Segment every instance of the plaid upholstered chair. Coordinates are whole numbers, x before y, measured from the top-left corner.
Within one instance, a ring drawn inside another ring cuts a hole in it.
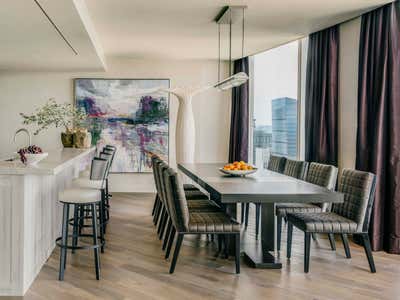
[[[284,157],[279,156],[271,155],[267,166],[267,169],[278,173],[283,173],[285,168],[285,164],[287,159]],[[241,208],[241,222],[245,224],[245,229],[248,226],[249,212],[250,207],[249,203],[242,203]],[[256,237],[258,237],[260,220],[261,212],[261,204],[259,203],[255,203],[256,213],[255,211],[256,221]]]
[[[272,155],[270,155],[270,160],[269,158],[267,169],[275,172],[282,173],[284,173],[283,172],[285,168],[286,158],[284,157]]]
[[[287,159],[286,158],[285,166],[283,172],[284,175],[290,176],[299,179],[304,179],[307,173],[308,167],[308,162],[295,160]]]
[[[370,242],[368,234],[368,229],[375,191],[375,176],[371,173],[348,169],[344,169],[339,184],[338,191],[344,194],[344,202],[339,204],[334,204],[331,212],[299,213],[291,213],[287,214],[288,224],[287,253],[287,257],[291,258],[291,247],[293,226],[294,226],[305,232],[305,241],[304,272],[309,272],[310,244],[310,234],[315,233],[340,234],[343,242],[347,259],[351,257],[347,236],[349,234],[358,235],[361,237],[372,274],[376,272],[375,266],[372,254]]]
[[[190,211],[188,207],[183,187],[179,182],[178,174],[171,168],[163,169],[163,178],[165,189],[172,225],[171,235],[169,238],[166,255],[168,258],[176,234],[177,235],[175,248],[169,272],[172,274],[174,271],[184,236],[189,234],[193,235],[206,234],[225,235],[234,235],[235,239],[235,253],[236,273],[240,273],[240,225],[223,212],[204,212]]]
[[[160,157],[156,155],[152,155],[151,159],[152,161],[154,181],[156,186],[156,191],[157,191],[152,211],[153,221],[155,225],[157,224],[159,219],[162,217],[163,211],[165,211],[160,195],[161,191],[161,183],[158,178],[157,169],[154,168],[154,166],[157,166],[157,163],[161,163],[162,161]],[[191,184],[184,184],[183,187],[185,191],[187,199],[196,200],[207,200],[208,196],[199,190],[198,188]]]
[[[277,228],[277,246],[280,251],[281,240],[282,222],[288,213],[299,212],[316,212],[327,211],[329,208],[328,204],[295,203],[276,204]],[[312,162],[309,166],[305,181],[333,190],[335,186],[337,178],[337,168],[333,166]],[[284,169],[289,173],[296,174],[296,169],[301,169],[299,162],[287,160],[291,166]],[[328,235],[332,250],[335,250],[335,243],[333,234]],[[297,175],[301,175],[301,171],[298,171]],[[292,165],[299,165],[297,168]]]

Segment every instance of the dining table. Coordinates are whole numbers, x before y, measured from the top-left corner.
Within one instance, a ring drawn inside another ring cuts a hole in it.
[[[277,249],[276,231],[277,225],[275,210],[276,205],[280,203],[339,203],[343,202],[343,196],[342,194],[308,182],[265,169],[258,169],[255,173],[244,176],[235,176],[223,174],[220,170],[224,165],[224,163],[178,163],[178,169],[203,189],[209,193],[211,199],[222,207],[232,218],[237,219],[237,203],[261,203],[261,232],[260,239],[256,239],[254,235],[250,236],[244,229],[241,236],[241,250],[250,266],[257,268],[278,269],[282,268],[282,264],[279,258],[279,253]],[[229,246],[231,254],[235,249],[232,241]]]

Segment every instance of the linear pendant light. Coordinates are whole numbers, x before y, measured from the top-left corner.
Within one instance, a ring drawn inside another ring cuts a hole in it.
[[[244,56],[244,11],[248,6],[227,6],[223,8],[215,19],[215,21],[218,25],[218,80],[220,77],[221,52],[220,46],[221,42],[220,29],[220,25],[223,24],[229,25],[229,77],[215,84],[214,87],[220,90],[225,90],[233,88],[241,85],[248,81],[249,78],[247,74],[243,72],[235,73],[237,74],[232,75],[231,71],[232,61],[232,25],[236,20],[241,11],[242,23],[242,59]]]

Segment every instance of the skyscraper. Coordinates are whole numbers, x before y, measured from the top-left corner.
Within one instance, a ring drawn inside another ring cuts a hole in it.
[[[287,97],[272,99],[272,153],[277,155],[286,156],[290,158],[296,158],[297,154],[297,100]]]

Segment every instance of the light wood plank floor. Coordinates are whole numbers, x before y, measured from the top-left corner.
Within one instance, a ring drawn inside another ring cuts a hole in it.
[[[168,275],[169,261],[164,260],[160,242],[156,237],[150,214],[154,196],[150,194],[114,194],[112,201],[112,210],[111,221],[108,228],[106,253],[101,256],[102,273],[100,282],[95,280],[92,251],[87,250],[79,251],[73,255],[69,254],[64,282],[58,282],[59,251],[57,247],[24,298],[29,299],[198,299],[379,299],[400,299],[400,257],[381,252],[374,255],[378,273],[370,274],[363,248],[351,243],[353,259],[345,259],[342,243],[337,240],[337,252],[330,251],[328,242],[324,237],[320,237],[318,243],[312,242],[310,274],[303,274],[303,234],[294,230],[294,241],[292,258],[290,262],[285,259],[285,232],[283,236],[283,249],[282,254],[283,270],[266,270],[252,269],[243,262],[241,275],[234,275],[234,260],[214,259],[215,247],[204,240],[185,239],[174,275]],[[250,220],[249,231],[254,231],[254,221]],[[254,218],[254,206],[250,211]]]

